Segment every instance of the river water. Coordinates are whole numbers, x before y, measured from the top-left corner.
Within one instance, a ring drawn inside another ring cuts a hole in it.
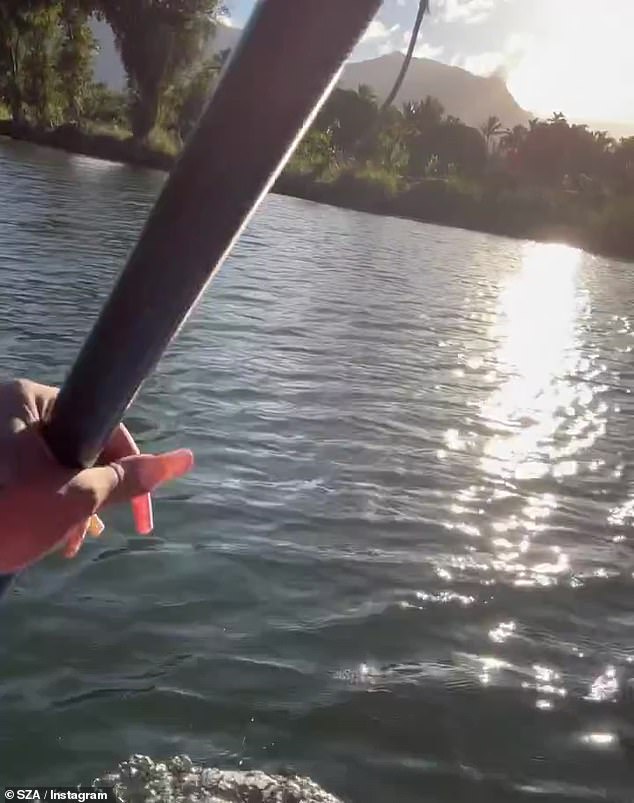
[[[158,494],[154,536],[134,537],[127,509],[108,513],[108,532],[71,563],[54,557],[26,573],[0,610],[0,779],[7,783],[84,783],[135,751],[165,757],[182,751],[209,765],[299,771],[354,803],[433,801],[634,801],[634,761],[618,732],[634,725],[634,701],[621,691],[634,670],[633,449],[634,274],[631,267],[560,245],[537,244],[355,213],[271,195],[129,414],[128,423],[146,450],[192,447],[198,462],[192,474]],[[3,141],[0,145],[0,349],[3,374],[59,384],[124,261],[163,179],[159,174]]]

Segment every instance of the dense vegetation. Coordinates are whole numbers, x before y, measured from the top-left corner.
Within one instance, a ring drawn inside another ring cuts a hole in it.
[[[164,143],[167,134],[176,143],[181,135],[187,132],[200,112],[207,86],[218,72],[219,59],[204,60],[205,48],[214,31],[216,15],[220,8],[218,0],[3,0],[0,4],[0,99],[9,109],[14,123],[49,128],[69,123],[89,129],[96,123],[100,127],[112,125],[139,141],[150,141],[154,133]],[[93,82],[93,60],[97,46],[89,24],[91,16],[107,20],[113,31],[117,47],[128,77],[128,92],[116,94]]]
[[[289,191],[320,200],[425,220],[520,236],[566,239],[590,248],[634,259],[634,137],[616,141],[603,131],[590,131],[587,126],[569,123],[561,113],[508,130],[493,116],[476,129],[445,113],[439,101],[430,97],[382,112],[370,88],[362,86],[357,91],[335,90],[293,159],[286,181]]]
[[[283,192],[360,209],[522,236],[563,238],[602,251],[634,259],[634,137],[616,142],[605,133],[569,123],[561,113],[507,131],[496,117],[487,119],[478,130],[445,113],[435,98],[414,99],[400,109],[380,104],[370,88],[362,86],[356,91],[336,89],[322,110],[277,187]],[[85,147],[88,136],[102,154],[125,159],[141,152],[174,155],[195,124],[227,54],[207,56],[220,6],[219,0],[2,0],[0,7],[0,115],[12,118],[10,132],[72,149]],[[93,81],[93,61],[96,45],[89,23],[92,15],[109,22],[129,80],[126,93],[116,93]]]

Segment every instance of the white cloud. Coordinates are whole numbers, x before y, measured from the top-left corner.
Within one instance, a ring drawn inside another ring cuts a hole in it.
[[[238,28],[239,26],[237,23],[227,11],[226,13],[222,13],[218,15],[218,22],[223,25],[230,28]]]
[[[399,24],[389,27],[379,19],[373,19],[368,28],[361,42],[364,43],[381,40],[389,39],[392,35],[400,29]]]
[[[445,50],[444,46],[433,46],[427,43],[419,43],[414,50],[414,56],[417,58],[438,59]]]
[[[504,53],[497,51],[488,51],[458,59],[458,65],[471,72],[477,75],[486,76],[491,75],[503,65],[505,61]]]
[[[441,9],[443,13],[441,18],[446,22],[463,22],[471,24],[477,24],[485,21],[491,14],[496,4],[496,0],[437,0],[438,5]]]
[[[414,51],[414,57],[419,58],[424,58],[437,59],[445,50],[444,46],[435,46],[419,40]],[[408,49],[411,37],[411,30],[403,33],[402,36],[402,41],[400,44],[396,44],[392,49],[405,53]]]
[[[489,76],[497,72],[501,72],[506,75],[512,72],[523,59],[527,51],[534,47],[535,38],[529,35],[516,33],[508,36],[501,51],[486,51],[469,55],[456,54],[451,61],[452,65],[461,67],[477,75]]]
[[[396,52],[405,53],[409,45],[411,34],[411,30],[404,31],[399,24],[389,26],[379,19],[375,19],[370,24],[360,44],[360,48],[355,51],[355,57],[371,58]],[[445,51],[444,45],[434,46],[422,40],[422,35],[414,51],[414,57],[436,59]]]

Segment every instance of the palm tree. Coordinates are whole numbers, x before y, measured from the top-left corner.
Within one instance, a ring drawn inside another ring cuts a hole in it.
[[[407,128],[420,133],[441,123],[444,115],[444,108],[440,101],[436,98],[428,95],[425,99],[417,102],[408,102],[403,105],[402,114]]]
[[[481,125],[480,130],[485,139],[487,150],[488,152],[490,149],[490,143],[494,137],[499,137],[503,132],[501,121],[497,116],[492,115]]]
[[[390,108],[401,88],[411,63],[422,24],[425,13],[429,11],[429,0],[419,0],[419,6],[406,55],[394,85],[381,106],[373,124],[359,140],[356,146],[357,153],[361,154],[369,145],[379,129],[382,122],[386,114]]]
[[[593,138],[601,152],[614,152],[617,145],[616,140],[609,135],[607,131],[593,131]]]
[[[502,132],[501,145],[507,151],[516,151],[521,146],[525,139],[529,129],[522,125],[516,125],[512,129]]]
[[[550,119],[547,121],[552,124],[557,124],[568,125],[566,115],[562,112],[554,112]]]
[[[407,52],[400,70],[394,85],[385,100],[380,111],[381,114],[392,105],[402,86],[412,60],[425,13],[429,11],[429,0],[420,0],[416,19],[413,27]]]

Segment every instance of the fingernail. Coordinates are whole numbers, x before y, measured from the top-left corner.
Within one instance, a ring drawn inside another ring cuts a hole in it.
[[[141,535],[147,535],[151,533],[154,527],[152,502],[150,494],[145,494],[135,498],[131,502],[136,531]]]
[[[91,518],[88,528],[88,533],[93,537],[98,537],[102,534],[105,529],[105,525],[98,515],[94,514]]]
[[[194,456],[191,450],[185,449],[182,449],[167,453],[162,456],[163,460],[167,461],[170,473],[170,478],[181,476],[191,470],[194,464]]]
[[[194,459],[192,452],[186,449],[182,449],[156,456],[142,466],[141,470],[145,486],[151,490],[163,483],[181,476],[189,471],[193,467]]]

